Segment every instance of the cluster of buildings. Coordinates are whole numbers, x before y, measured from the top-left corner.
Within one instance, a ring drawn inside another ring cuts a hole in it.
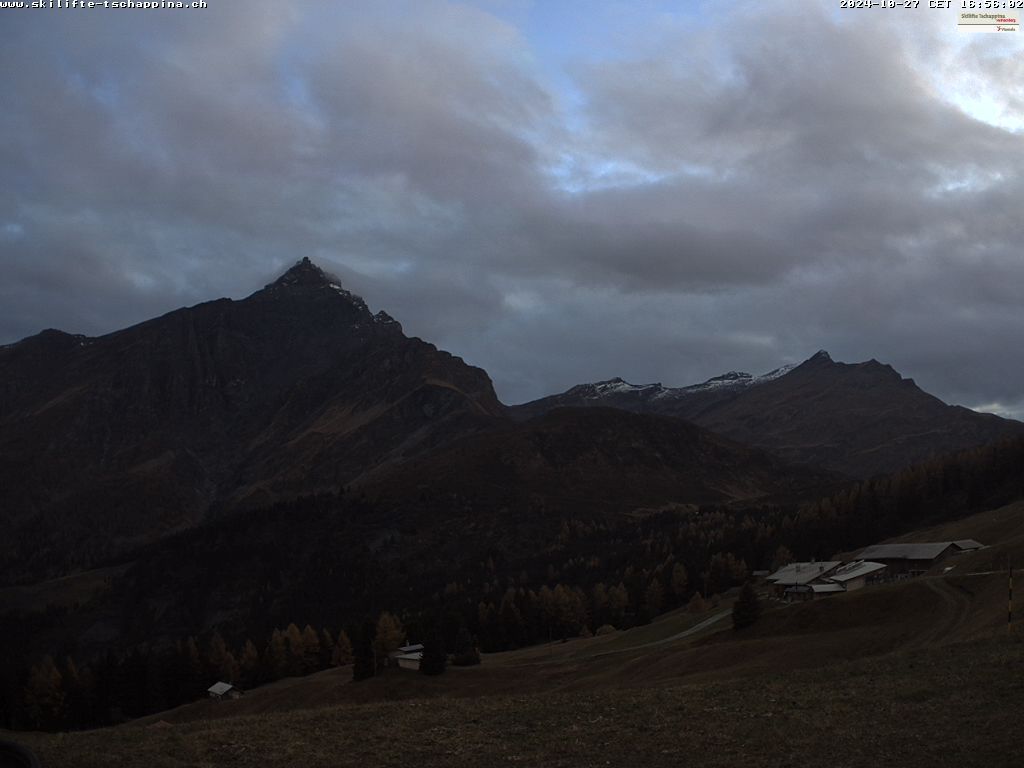
[[[982,544],[972,539],[954,541],[921,543],[878,544],[868,547],[859,553],[858,559],[849,562],[837,561],[805,562],[791,563],[766,576],[766,581],[772,585],[775,596],[791,601],[813,599],[827,595],[857,590],[871,583],[912,577],[923,574],[947,558],[982,548]]]

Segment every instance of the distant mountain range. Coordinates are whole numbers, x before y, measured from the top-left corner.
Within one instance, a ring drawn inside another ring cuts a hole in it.
[[[525,420],[559,407],[613,407],[639,413],[678,417],[745,444],[762,448],[790,461],[829,469],[858,478],[896,470],[936,455],[948,453],[1024,433],[1024,424],[945,403],[920,389],[912,379],[904,379],[893,368],[873,360],[855,364],[837,363],[823,350],[801,364],[779,368],[761,377],[735,371],[689,387],[669,388],[660,384],[634,385],[619,379],[576,386],[563,393],[512,408],[512,417]]]
[[[50,330],[0,349],[0,546],[0,583],[56,575],[104,561],[225,511],[248,509],[299,496],[354,487],[400,501],[419,494],[471,498],[489,508],[541,501],[551,507],[596,504],[624,509],[646,504],[724,502],[806,493],[835,481],[837,473],[861,477],[902,467],[931,455],[986,443],[1024,430],[1022,424],[944,404],[881,363],[840,364],[822,351],[802,364],[757,377],[735,372],[684,389],[631,385],[620,379],[580,387],[512,409],[499,402],[486,372],[405,333],[384,311],[378,313],[305,258],[270,285],[241,301],[222,299],[179,310],[116,333],[93,339]]]

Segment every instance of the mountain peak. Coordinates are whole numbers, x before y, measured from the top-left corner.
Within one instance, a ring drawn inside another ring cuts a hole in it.
[[[328,293],[336,293],[347,300],[358,309],[365,311],[369,317],[369,311],[365,302],[361,297],[345,289],[338,278],[322,269],[305,256],[285,272],[275,281],[267,285],[261,293],[270,297],[280,297],[284,295],[302,295]]]
[[[821,349],[813,355],[808,361],[827,362],[833,362],[833,360],[828,352],[823,349]]]
[[[312,262],[308,257],[304,257],[290,268],[268,287],[321,286],[327,286],[332,284],[339,285],[338,281]]]

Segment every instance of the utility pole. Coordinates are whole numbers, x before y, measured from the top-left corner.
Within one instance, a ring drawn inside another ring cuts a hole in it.
[[[1013,607],[1012,603],[1013,597],[1013,577],[1012,560],[1008,557],[1008,632],[1012,632],[1012,617]]]

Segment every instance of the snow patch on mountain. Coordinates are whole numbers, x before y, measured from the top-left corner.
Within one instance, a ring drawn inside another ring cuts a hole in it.
[[[575,386],[570,392],[575,395],[590,400],[594,400],[614,396],[628,394],[649,395],[664,389],[660,383],[640,385],[629,383],[620,378],[615,378],[610,380]]]
[[[795,368],[795,365],[791,364],[773,370],[760,376],[753,376],[749,373],[733,371],[710,379],[703,383],[682,388],[687,392],[693,392],[727,388],[744,388],[761,384],[781,378]]]
[[[623,393],[640,392],[652,389],[660,389],[661,385],[656,383],[654,384],[638,385],[627,382],[619,378],[604,382],[600,382],[594,385],[594,391],[596,394],[603,395]]]
[[[758,377],[745,372],[733,371],[711,378],[702,383],[678,388],[664,387],[661,383],[641,384],[633,384],[619,378],[574,387],[570,392],[587,400],[598,400],[610,397],[629,395],[652,399],[669,399],[682,398],[695,393],[717,390],[737,389],[760,385],[783,377],[795,368],[795,363],[777,368]]]
[[[798,364],[788,364],[776,369],[757,378],[756,380],[760,382],[766,382],[780,378],[796,368]]]

